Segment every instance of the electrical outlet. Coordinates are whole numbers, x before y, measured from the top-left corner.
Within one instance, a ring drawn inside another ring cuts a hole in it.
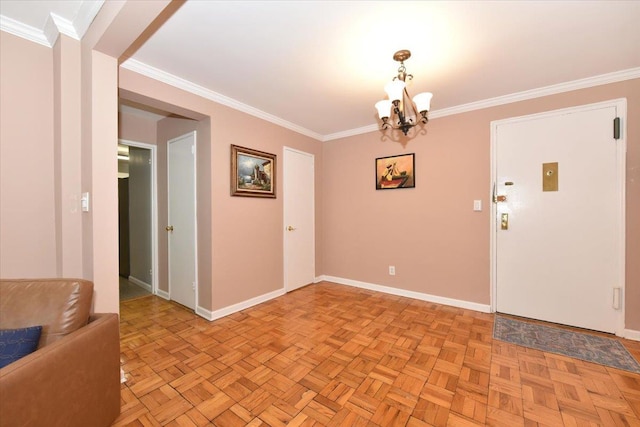
[[[390,275],[394,276],[396,272],[395,271],[395,266],[389,266],[389,275]]]

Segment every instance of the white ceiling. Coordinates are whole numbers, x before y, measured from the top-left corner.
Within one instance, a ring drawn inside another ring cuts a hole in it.
[[[384,97],[383,85],[396,74],[397,64],[391,57],[398,49],[410,49],[413,55],[405,64],[414,77],[409,93],[433,91],[432,118],[493,102],[498,103],[605,82],[640,76],[640,1],[203,1],[189,0],[123,65],[322,140],[374,129],[376,121],[374,103]],[[102,2],[76,1],[14,1],[0,0],[0,15],[38,28],[51,10],[73,23],[81,7]]]

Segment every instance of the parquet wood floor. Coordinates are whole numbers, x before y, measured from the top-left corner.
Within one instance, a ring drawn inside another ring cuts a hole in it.
[[[323,282],[294,291],[281,297],[210,323],[177,304],[152,296],[121,303],[121,359],[128,381],[121,387],[121,415],[113,426],[330,426],[580,426],[640,426],[640,375],[492,340],[493,315]],[[621,340],[636,357],[640,357],[640,342]]]

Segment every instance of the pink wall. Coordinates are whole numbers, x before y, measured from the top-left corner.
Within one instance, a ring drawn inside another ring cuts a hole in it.
[[[5,32],[0,33],[0,277],[51,277],[56,275],[57,264],[56,253],[56,231],[54,189],[54,98],[53,53],[51,49],[17,37]]]
[[[325,143],[324,198],[324,274],[337,277],[478,303],[488,303],[489,259],[489,238],[487,205],[489,160],[489,148],[476,141],[477,126],[452,117],[431,121],[428,126],[428,135],[416,137],[403,148],[401,144],[390,141],[381,141],[378,133],[371,133]],[[415,189],[375,190],[375,158],[415,152]],[[473,199],[483,199],[485,206],[484,212],[472,212]],[[396,276],[390,276],[387,269],[391,265],[396,267]],[[345,174],[350,178],[345,186]]]
[[[132,44],[138,40],[142,33],[157,17],[171,1],[161,0],[152,2],[105,2],[82,40],[82,118],[81,122],[82,136],[82,190],[91,193],[91,210],[83,216],[83,276],[94,281],[94,307],[96,311],[119,312],[118,283],[117,183],[118,95],[118,60]]]
[[[155,145],[157,140],[157,121],[132,114],[124,113],[119,113],[118,118],[118,138],[130,141],[138,142]]]
[[[53,49],[54,60],[54,160],[56,218],[56,238],[57,268],[56,275],[60,277],[82,277],[82,213],[80,207],[81,179],[81,133],[79,123],[81,119],[81,46],[80,42],[65,35],[60,35]]]
[[[54,50],[2,32],[0,36],[1,68],[0,155],[0,276],[5,277],[27,277],[80,275],[94,282],[94,311],[119,312],[118,294],[116,153],[117,133],[117,79],[118,59],[168,4],[169,0],[151,2],[105,2],[80,44],[61,36]],[[91,194],[91,211],[77,215],[73,210],[83,191]]]
[[[628,99],[626,250],[626,328],[640,330],[640,241],[640,100],[640,79],[623,82],[435,119],[428,124],[428,133],[408,142],[405,149],[401,144],[382,140],[377,132],[324,143],[323,199],[324,243],[324,274],[428,294],[484,304],[490,304],[489,252],[490,174],[490,121],[624,97]],[[416,188],[390,191],[376,191],[374,184],[374,158],[379,157],[416,152]],[[473,199],[483,200],[483,212],[472,212]],[[396,265],[396,276],[388,276],[388,265]],[[344,185],[344,171],[348,171],[349,185]]]
[[[205,260],[199,260],[199,264],[209,263],[211,270],[210,289],[210,301],[206,301],[207,296],[203,291],[201,283],[199,304],[204,308],[214,311],[283,288],[283,252],[282,196],[275,199],[263,199],[231,197],[229,185],[231,144],[245,146],[275,154],[281,159],[283,147],[287,146],[314,154],[317,174],[316,193],[316,205],[319,213],[323,210],[321,194],[322,144],[312,139],[256,118],[231,109],[121,68],[120,73],[121,97],[201,121],[210,117],[210,133],[204,137],[199,131],[198,150],[207,142],[210,149],[208,165],[201,165],[199,156],[198,170],[211,171],[211,187],[208,195],[198,191],[198,206],[209,204],[211,219],[211,255]],[[322,226],[316,229],[317,252],[316,269],[317,275],[322,273]],[[247,245],[263,255],[251,259],[249,267],[246,260]],[[278,168],[278,194],[282,194],[282,169]],[[164,131],[159,131],[159,140],[167,138]]]

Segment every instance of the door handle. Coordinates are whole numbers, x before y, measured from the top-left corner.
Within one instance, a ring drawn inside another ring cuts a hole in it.
[[[174,229],[172,225],[168,225],[170,226],[166,226],[165,229],[165,230],[169,232],[173,232]]]
[[[287,231],[293,231],[297,229],[289,225],[287,228]]]
[[[497,195],[496,190],[496,185],[494,181],[492,195],[492,199],[494,203],[505,202],[507,201],[507,199],[506,195]],[[512,185],[512,183],[509,183],[508,185]],[[505,184],[506,186],[508,184],[506,182]]]

